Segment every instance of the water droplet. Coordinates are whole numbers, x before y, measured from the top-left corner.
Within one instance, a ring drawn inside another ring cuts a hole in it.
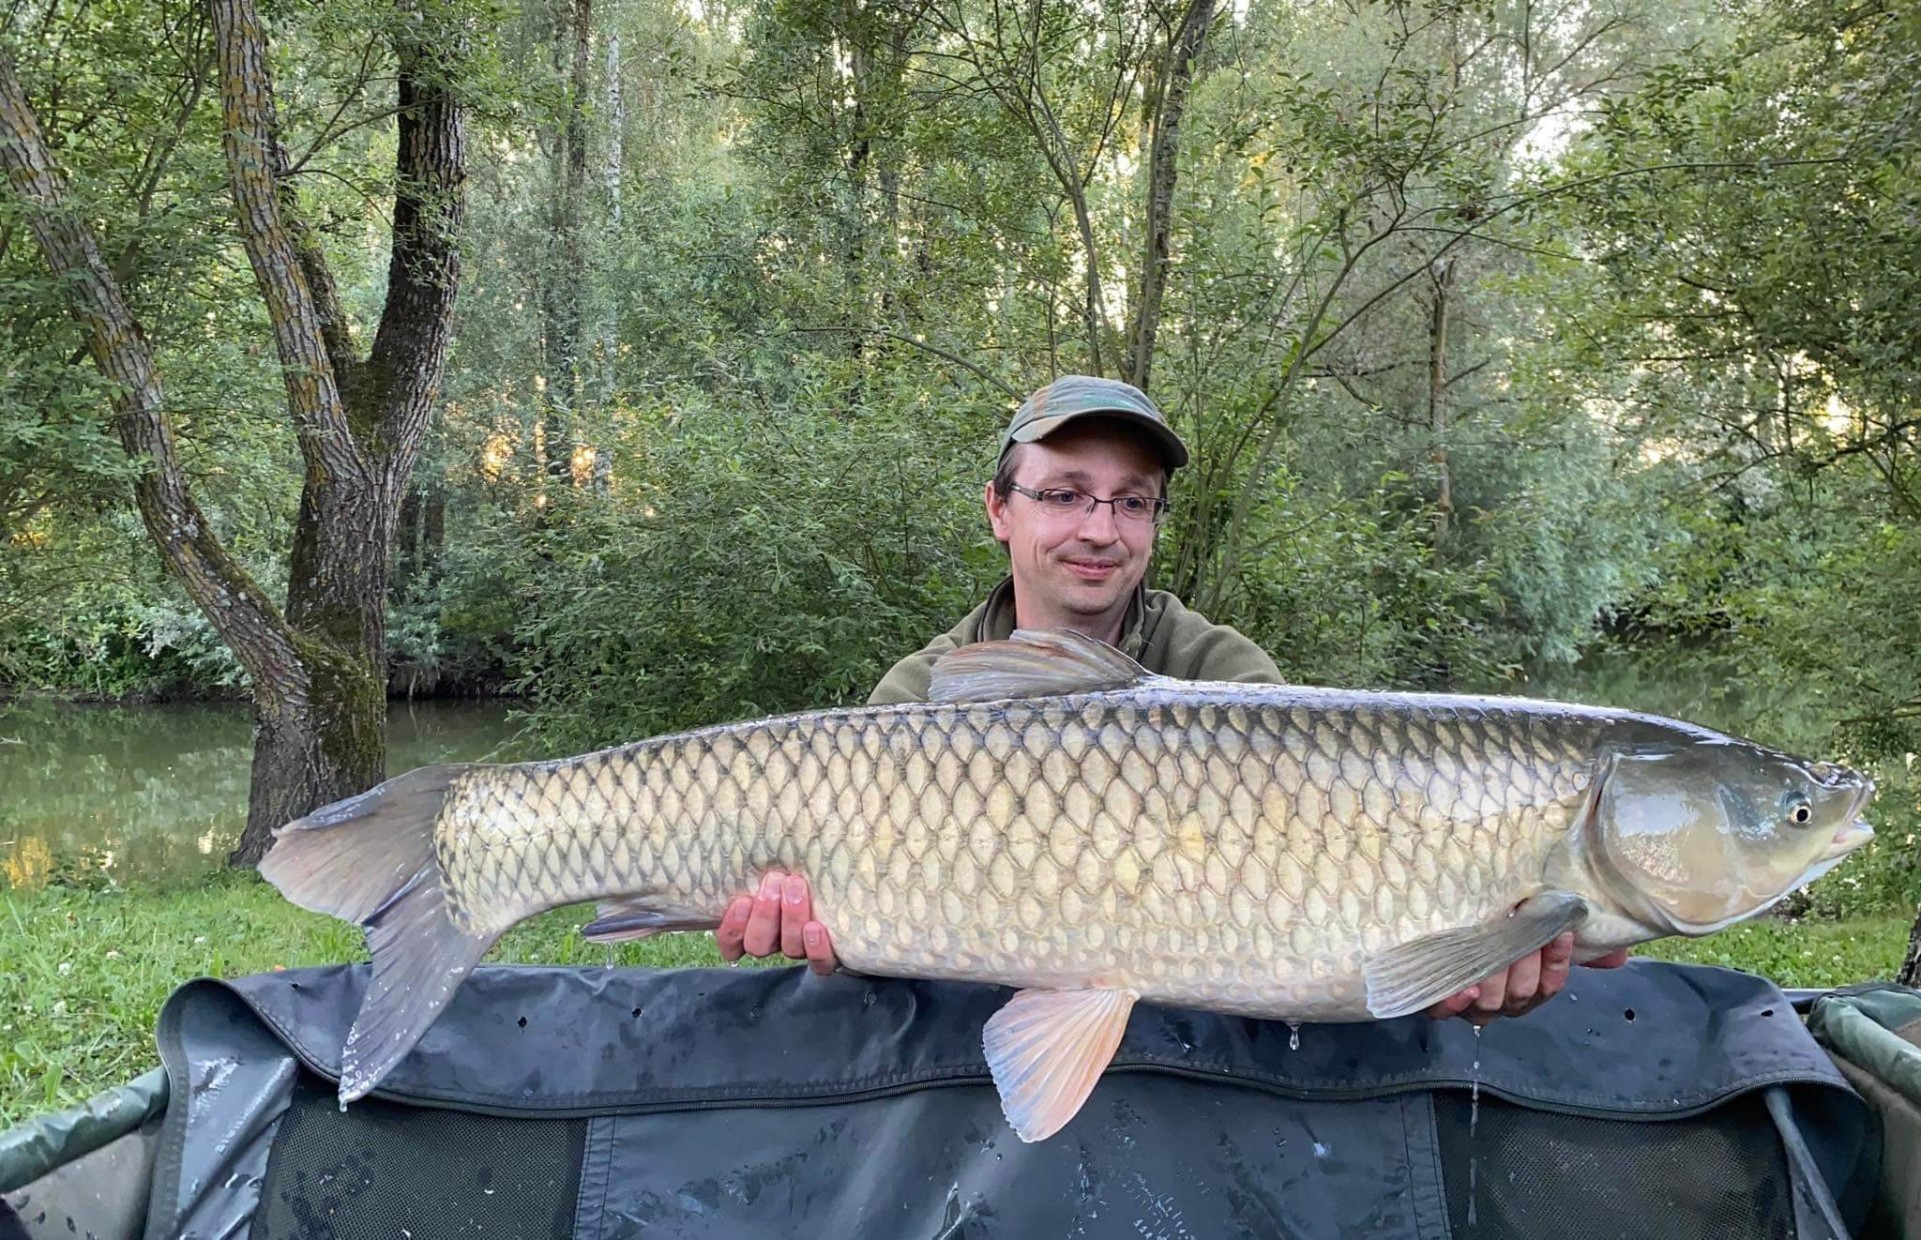
[[[871,989],[863,996],[863,1007],[870,1007],[876,1002],[876,994]]]
[[[1300,1047],[1300,1034],[1301,1022],[1292,1020],[1285,1022],[1290,1030],[1289,1049],[1297,1052]]]

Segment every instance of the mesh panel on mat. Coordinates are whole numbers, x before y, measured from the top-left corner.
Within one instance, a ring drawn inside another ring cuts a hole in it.
[[[303,1072],[270,1155],[251,1236],[402,1237],[424,1240],[454,1236],[567,1237],[572,1230],[586,1125],[584,1120],[506,1119],[363,1099],[341,1114],[332,1085]]]
[[[1555,1240],[1613,1240],[1659,1236],[1666,1240],[1794,1237],[1788,1161],[1760,1094],[1750,1094],[1695,1118],[1657,1121],[1608,1120],[1562,1116],[1514,1106],[1483,1095],[1470,1137],[1471,1107],[1468,1096],[1452,1092],[1435,1096],[1436,1114],[1453,1235],[1464,1240],[1551,1237]]]

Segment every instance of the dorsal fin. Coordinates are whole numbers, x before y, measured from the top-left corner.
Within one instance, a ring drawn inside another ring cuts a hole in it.
[[[1097,692],[1130,686],[1150,675],[1140,664],[1116,648],[1069,629],[1019,629],[1007,640],[966,645],[939,658],[932,669],[929,696],[930,702],[965,702]]]

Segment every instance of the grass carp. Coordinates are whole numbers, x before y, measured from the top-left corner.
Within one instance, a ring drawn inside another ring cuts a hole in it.
[[[1023,1140],[1048,1137],[1073,1117],[1111,1058],[1137,1000],[1298,1022],[1389,1018],[1420,1012],[1572,929],[1579,961],[1666,935],[1702,935],[1759,912],[1836,864],[1873,834],[1858,817],[1874,791],[1866,777],[1680,722],[1631,712],[1511,698],[1382,693],[1186,681],[1153,676],[1115,649],[1071,632],[1022,632],[1009,641],[966,646],[938,662],[928,703],[820,711],[702,728],[563,761],[420,768],[282,827],[260,870],[294,903],[364,925],[373,958],[367,992],[343,1052],[342,1102],[365,1095],[410,1050],[494,941],[517,921],[563,904],[602,901],[584,935],[599,942],[716,925],[729,899],[776,865],[807,876],[842,962],[859,972],[1008,984],[1020,990],[984,1029],[985,1052],[1008,1118]]]

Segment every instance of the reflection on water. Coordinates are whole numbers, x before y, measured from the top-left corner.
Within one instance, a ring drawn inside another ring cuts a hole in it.
[[[81,880],[101,871],[114,881],[172,879],[222,867],[244,824],[251,753],[251,718],[244,705],[79,706],[35,703],[0,707],[0,884],[38,885],[56,867]],[[466,703],[397,703],[389,715],[389,775],[425,764],[483,759],[512,733],[504,705]]]

